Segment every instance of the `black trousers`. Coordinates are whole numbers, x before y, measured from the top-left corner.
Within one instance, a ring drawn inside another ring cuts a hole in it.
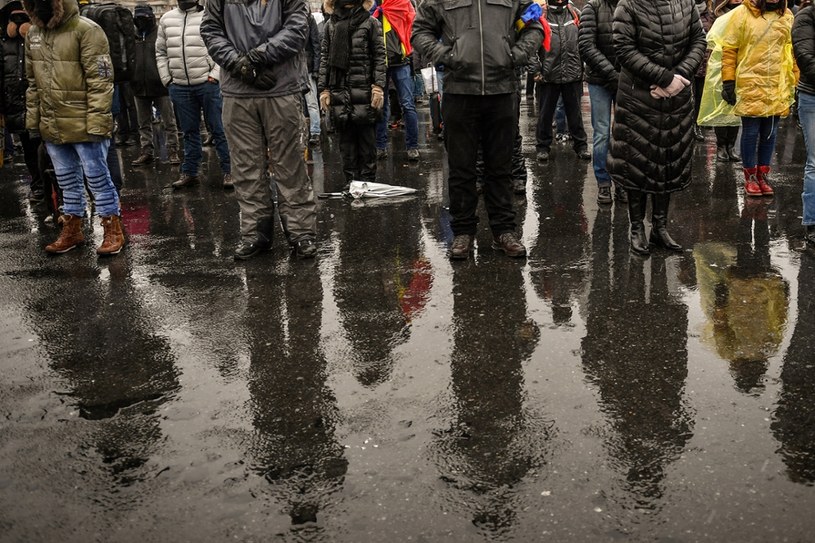
[[[38,151],[42,142],[41,138],[34,138],[30,137],[27,131],[21,131],[19,135],[23,149],[26,166],[31,177],[30,189],[33,191],[42,192],[45,188],[38,161]]]
[[[581,80],[573,83],[556,84],[552,83],[542,83],[542,101],[536,134],[538,151],[546,151],[550,149],[553,138],[552,131],[552,124],[559,96],[562,96],[569,130],[572,140],[573,149],[578,152],[588,149],[587,136],[583,124],[581,101],[583,93],[583,84]]]
[[[339,130],[339,141],[343,164],[343,170],[347,184],[354,180],[361,181],[375,181],[376,175],[376,133],[374,124],[364,125],[348,124]]]
[[[517,94],[513,93],[486,96],[443,93],[442,110],[445,123],[445,143],[449,167],[448,190],[452,220],[451,225],[454,235],[476,234],[478,220],[476,212],[478,197],[476,188],[478,151],[480,146],[483,152],[484,168],[484,200],[492,233],[496,235],[515,230],[515,214],[512,202],[511,174],[513,147],[516,131]]]

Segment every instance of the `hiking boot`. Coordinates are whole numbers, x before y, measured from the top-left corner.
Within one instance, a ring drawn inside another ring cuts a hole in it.
[[[758,182],[757,173],[757,168],[743,168],[745,180],[744,189],[746,196],[762,196],[763,194]]]
[[[318,134],[313,134],[315,135],[311,135],[307,143],[311,146],[319,146],[321,142],[320,135]]]
[[[265,217],[258,220],[255,239],[250,241],[243,241],[236,250],[233,256],[234,260],[247,260],[257,255],[263,251],[272,251],[273,243],[274,219],[269,217]]]
[[[168,151],[168,162],[173,165],[176,165],[181,164],[182,161],[177,150],[170,150],[172,151]]]
[[[387,149],[377,149],[376,152],[376,159],[378,160],[382,160],[386,158],[388,154]]]
[[[628,203],[628,195],[626,190],[616,185],[614,192],[614,196],[615,200],[619,203]]]
[[[514,232],[505,232],[495,237],[492,244],[493,249],[503,251],[506,255],[514,258],[525,257],[526,255],[526,248],[518,239]]]
[[[759,166],[757,172],[757,182],[763,196],[771,196],[775,193],[772,188],[768,182],[768,177],[770,170],[770,166]]]
[[[611,192],[611,188],[608,186],[602,186],[598,188],[598,193],[597,200],[598,204],[609,204],[613,203]]]
[[[450,248],[449,258],[453,260],[463,260],[467,259],[474,249],[474,236],[467,234],[461,234],[455,236]]]
[[[548,150],[543,150],[545,151],[541,151],[537,152],[536,159],[539,162],[548,162],[550,156]]]
[[[153,153],[148,149],[142,147],[141,153],[136,159],[131,162],[131,165],[135,167],[147,165],[153,162],[154,158]]]
[[[407,156],[408,160],[414,162],[419,161],[420,156],[419,153],[418,149],[410,149],[408,150],[407,151]]]
[[[62,226],[60,234],[57,240],[45,247],[46,252],[53,254],[61,254],[67,252],[84,243],[84,235],[81,230],[82,224],[82,218],[77,216],[69,215],[62,215],[58,221]]]
[[[303,236],[293,244],[294,253],[297,258],[303,259],[314,258],[316,254],[317,248],[315,239],[311,236]]]
[[[108,256],[118,254],[121,250],[125,243],[124,235],[121,223],[121,218],[117,215],[110,216],[101,218],[101,223],[104,230],[104,235],[103,242],[97,250],[97,254],[101,256]]]
[[[590,152],[586,149],[582,149],[582,150],[576,152],[578,157],[579,158],[583,160],[591,160],[592,156]]]
[[[180,189],[192,186],[199,182],[199,177],[196,175],[191,175],[186,173],[182,173],[177,181],[172,184],[173,189]]]
[[[223,189],[226,190],[233,190],[234,188],[234,182],[233,178],[230,173],[228,173],[223,175]]]

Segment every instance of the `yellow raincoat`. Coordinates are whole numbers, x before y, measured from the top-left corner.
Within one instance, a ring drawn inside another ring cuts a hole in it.
[[[733,114],[744,117],[787,116],[794,99],[794,90],[797,83],[798,73],[793,56],[791,34],[793,16],[788,8],[781,16],[774,10],[763,14],[748,0],[734,10],[722,35],[722,45],[721,76],[723,81],[735,80],[737,99]]]

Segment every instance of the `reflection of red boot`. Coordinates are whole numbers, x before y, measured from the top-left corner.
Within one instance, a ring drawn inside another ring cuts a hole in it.
[[[773,195],[774,191],[768,182],[768,177],[770,170],[770,166],[758,166],[758,170],[757,179],[759,187],[761,191],[762,195],[769,196]]]
[[[757,174],[757,167],[751,168],[743,168],[745,180],[744,189],[747,196],[762,196],[763,194],[760,186],[759,185]]]

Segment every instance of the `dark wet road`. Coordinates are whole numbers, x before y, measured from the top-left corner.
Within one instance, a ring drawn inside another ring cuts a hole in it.
[[[90,247],[49,259],[41,248],[56,235],[27,204],[22,166],[0,174],[0,541],[588,541],[812,541],[815,524],[815,306],[815,253],[802,247],[800,181],[805,152],[799,131],[789,119],[780,128],[774,200],[744,201],[736,167],[715,165],[713,134],[697,148],[694,184],[674,199],[672,234],[688,248],[681,256],[658,253],[646,260],[628,255],[625,208],[598,208],[592,169],[561,144],[548,165],[529,163],[530,183],[518,217],[531,257],[519,263],[490,250],[486,221],[482,221],[476,260],[452,265],[444,255],[452,236],[444,213],[443,152],[423,121],[420,165],[407,164],[399,133],[395,152],[381,167],[378,180],[419,188],[419,197],[375,205],[321,200],[318,260],[292,261],[278,230],[274,252],[239,266],[229,258],[239,237],[235,197],[220,190],[214,151],[208,151],[210,182],[178,194],[167,188],[174,175],[167,165],[127,173],[122,212],[131,245],[118,257],[100,261]],[[337,145],[326,141],[311,170],[318,193],[341,187]],[[135,157],[132,147],[121,153],[124,165]],[[524,116],[524,133],[530,137],[534,128]]]

